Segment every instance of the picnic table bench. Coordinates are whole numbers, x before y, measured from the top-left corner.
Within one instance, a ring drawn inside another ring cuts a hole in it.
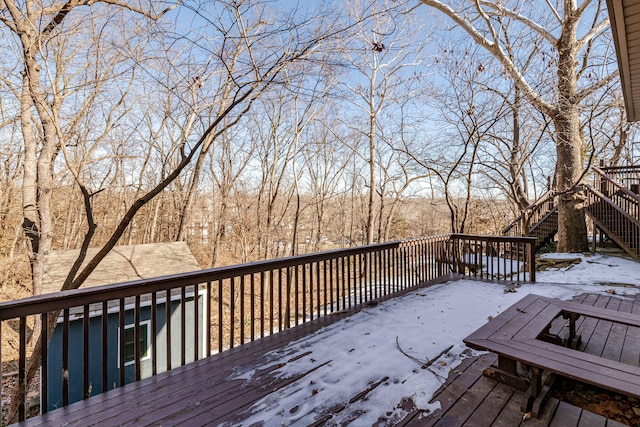
[[[640,316],[531,294],[525,297],[491,320],[463,340],[469,347],[480,350],[495,352],[498,356],[498,365],[485,369],[485,375],[527,392],[521,408],[522,412],[530,412],[537,417],[543,401],[551,386],[552,380],[542,385],[542,376],[545,372],[551,374],[552,379],[556,374],[629,396],[640,398],[640,368],[638,367],[579,351],[570,347],[579,347],[580,337],[576,335],[575,323],[579,316],[585,316],[629,326],[640,327]],[[562,316],[569,324],[569,337],[565,340],[549,335],[549,329],[552,321]],[[530,379],[520,376],[517,371],[518,363],[530,373]]]

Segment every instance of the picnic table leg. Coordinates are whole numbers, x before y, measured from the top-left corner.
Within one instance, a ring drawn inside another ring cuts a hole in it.
[[[554,373],[550,373],[544,386],[542,383],[542,378],[543,370],[539,368],[533,367],[531,369],[531,384],[527,393],[522,403],[521,410],[524,414],[530,412],[533,418],[538,418],[543,404],[553,385],[555,378]]]
[[[498,361],[498,368],[505,372],[510,374],[513,375],[517,375],[517,362],[514,360],[503,356],[499,356]]]
[[[498,358],[498,365],[487,368],[483,371],[484,375],[499,382],[506,384],[521,391],[525,391],[529,386],[527,379],[520,377],[517,373],[517,361],[513,359],[499,355]]]
[[[579,314],[573,313],[569,313],[569,338],[567,343],[567,347],[574,349],[576,349],[580,346],[581,342],[581,336],[579,335],[576,336],[576,330],[575,321],[579,318]]]
[[[566,347],[576,349],[580,346],[581,342],[581,335],[576,335],[576,321],[580,316],[579,314],[566,311],[562,313],[562,317],[569,320],[569,336],[566,343]]]
[[[528,390],[522,403],[521,411],[525,413],[532,412],[533,403],[538,397],[541,391],[542,386],[541,382],[542,372],[538,367],[531,367],[531,382]],[[538,414],[532,414],[536,416]]]

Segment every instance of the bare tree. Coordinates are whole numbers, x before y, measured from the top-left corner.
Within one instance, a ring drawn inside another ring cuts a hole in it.
[[[354,156],[352,151],[336,138],[334,133],[339,123],[334,114],[329,113],[322,116],[313,128],[309,136],[310,141],[306,145],[302,155],[305,159],[305,165],[307,181],[306,187],[309,200],[310,219],[308,217],[308,232],[305,238],[307,244],[316,251],[320,249],[325,236],[330,233],[331,225],[330,206],[337,201],[341,188],[345,182],[345,172]],[[338,238],[344,238],[344,233],[336,233]],[[341,222],[341,226],[347,224],[344,218]]]
[[[540,3],[532,1],[491,2],[478,0],[474,1],[446,2],[435,0],[421,0],[422,3],[443,13],[499,61],[529,102],[552,119],[555,129],[556,155],[557,159],[556,180],[558,191],[564,195],[559,200],[559,213],[558,250],[570,252],[588,250],[586,227],[582,205],[584,199],[579,186],[583,173],[582,145],[580,111],[584,99],[616,78],[617,72],[608,73],[607,66],[615,60],[601,44],[610,42],[606,32],[609,23],[603,1],[584,0],[580,4],[573,0]],[[550,73],[546,76],[553,84],[541,91],[531,84],[531,79],[509,55],[512,40],[529,37],[529,50],[536,50],[539,63],[555,71],[555,76]],[[506,28],[511,37],[504,37]]]
[[[431,97],[435,104],[433,108],[439,113],[434,118],[437,125],[437,131],[428,141],[418,144],[410,140],[404,140],[404,152],[413,158],[417,164],[429,173],[435,180],[434,184],[443,195],[449,212],[450,231],[456,233],[466,232],[474,198],[478,195],[478,186],[477,179],[480,175],[480,159],[481,149],[497,124],[503,121],[508,111],[502,102],[496,102],[493,93],[485,90],[481,84],[487,65],[474,61],[474,53],[464,46],[453,49],[449,47],[442,49],[442,54],[438,54],[436,64],[440,85],[435,85],[431,91]],[[471,62],[470,66],[463,66],[460,62]]]
[[[20,119],[24,148],[23,199],[23,228],[31,247],[33,291],[38,294],[41,288],[45,254],[50,250],[54,231],[51,210],[55,158],[62,152],[66,165],[83,196],[87,228],[80,253],[60,290],[73,289],[81,285],[106,255],[117,243],[143,207],[172,184],[199,154],[206,142],[215,138],[225,120],[231,120],[240,113],[249,109],[255,100],[272,84],[277,81],[283,69],[293,62],[308,58],[324,42],[344,30],[326,15],[298,16],[294,14],[268,15],[279,20],[265,27],[246,27],[238,23],[233,34],[220,32],[222,43],[218,48],[223,52],[231,36],[249,46],[240,71],[232,67],[233,94],[215,116],[209,118],[198,138],[184,141],[174,148],[173,152],[177,159],[170,170],[163,171],[126,208],[103,246],[93,258],[85,263],[86,251],[91,243],[97,226],[93,209],[93,198],[103,189],[91,189],[67,150],[70,141],[65,138],[65,123],[60,119],[64,101],[77,105],[82,105],[81,91],[76,99],[65,97],[68,81],[63,74],[57,75],[52,61],[57,53],[54,39],[80,27],[80,22],[86,22],[87,29],[103,35],[105,26],[127,23],[125,15],[118,23],[112,14],[96,15],[107,10],[106,6],[115,6],[128,17],[131,13],[143,19],[156,20],[169,10],[139,9],[127,3],[114,1],[96,2],[85,0],[47,4],[30,1],[25,3],[3,0],[0,21],[14,36],[20,56],[16,61],[24,67],[19,89],[15,90],[21,104]],[[27,370],[27,382],[32,379],[41,361],[39,348],[48,337],[39,337]],[[231,15],[239,8],[242,15],[253,13],[258,5],[221,4],[232,8]],[[23,390],[17,389],[11,405],[9,420],[15,419]],[[107,68],[106,72],[95,74],[95,82],[111,79],[116,70]],[[49,331],[53,331],[57,316],[54,312],[49,318]],[[226,56],[219,54],[220,62],[209,66],[225,65]],[[149,33],[160,36],[162,26]],[[124,43],[123,50],[135,48]],[[194,42],[201,39],[193,33]],[[75,52],[82,58],[84,52]],[[259,5],[266,8],[269,2]],[[137,28],[150,28],[142,25]]]
[[[227,235],[227,229],[231,225],[228,218],[231,193],[237,190],[237,182],[250,163],[255,149],[255,142],[251,139],[246,138],[242,128],[239,129],[229,129],[219,137],[218,145],[211,153],[210,167],[215,187],[214,202],[217,206],[216,216],[213,222],[213,245],[211,257],[211,267],[216,266],[219,260],[221,243]]]
[[[448,83],[440,92],[457,92],[458,96],[451,96],[447,98],[435,97],[444,103],[456,106],[458,110],[478,116],[491,125],[486,131],[478,148],[478,161],[476,189],[483,190],[491,197],[498,190],[512,203],[514,215],[518,216],[525,212],[531,201],[539,196],[538,188],[545,188],[546,177],[553,172],[553,165],[549,160],[553,156],[543,151],[552,143],[552,137],[549,133],[549,118],[533,109],[510,78],[500,75],[500,67],[492,56],[484,53],[480,47],[464,43],[455,47],[448,43],[439,48],[435,68],[442,71],[438,74]],[[531,64],[532,55],[523,59],[522,69],[526,70]],[[538,167],[536,157],[544,160],[538,162],[547,168]],[[460,94],[465,94],[472,102],[466,102]],[[464,105],[458,105],[456,100],[463,100]],[[455,111],[450,113],[456,118]]]
[[[347,124],[359,132],[367,146],[366,153],[359,153],[367,163],[367,175],[366,179],[367,193],[365,230],[367,243],[371,244],[375,241],[376,199],[381,194],[378,190],[378,166],[381,129],[384,125],[381,121],[382,112],[396,97],[409,96],[404,90],[404,86],[409,79],[417,78],[415,71],[420,62],[419,55],[421,45],[415,43],[415,35],[421,27],[414,22],[410,22],[409,17],[398,13],[400,5],[395,5],[391,2],[383,2],[379,7],[382,12],[377,14],[374,19],[364,23],[359,28],[357,34],[343,51],[345,60],[353,71],[353,78],[344,83],[344,98],[352,103],[355,108]],[[352,14],[359,14],[361,5],[354,2]],[[353,115],[362,114],[360,121],[355,121]]]

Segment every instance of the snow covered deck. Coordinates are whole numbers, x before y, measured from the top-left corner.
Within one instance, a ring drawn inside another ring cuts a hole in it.
[[[538,279],[571,282],[525,284],[511,292],[504,284],[462,280],[431,286],[353,313],[347,312],[330,315],[301,326],[156,376],[122,387],[25,421],[20,425],[177,425],[326,425],[342,425],[352,422],[356,425],[433,425],[439,422],[454,426],[471,422],[477,425],[518,425],[521,419],[518,392],[481,376],[482,368],[490,364],[494,356],[475,354],[461,342],[464,337],[529,292],[568,300],[581,294],[580,302],[623,311],[640,312],[640,300],[633,298],[638,288],[621,284],[640,285],[640,271],[637,263],[617,258],[594,256],[583,258],[581,263],[562,270],[540,274]],[[640,341],[638,330],[614,331],[610,324],[584,321],[580,326],[585,350],[639,362],[640,348],[636,345],[623,345]],[[553,401],[542,420],[529,421],[524,425],[581,425],[580,418],[593,419],[593,414]],[[575,417],[575,424],[556,424],[568,416]],[[602,426],[617,426],[613,421],[599,420]]]

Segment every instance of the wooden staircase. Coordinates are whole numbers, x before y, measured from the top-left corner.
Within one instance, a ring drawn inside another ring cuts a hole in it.
[[[606,236],[618,246],[630,255],[636,257],[640,257],[640,197],[638,193],[640,186],[640,166],[623,166],[621,167],[593,167],[595,186],[585,185],[584,189],[586,198],[585,205],[585,212],[592,221],[601,237]],[[537,238],[536,246],[537,250],[553,239],[558,227],[558,212],[556,200],[557,196],[553,190],[549,190],[519,217],[502,231],[507,235],[529,235]]]
[[[585,203],[585,211],[599,231],[614,242],[627,253],[635,257],[640,257],[640,197],[637,193],[640,180],[640,166],[626,166],[622,167],[601,168],[593,167],[597,188],[586,184],[585,188],[587,199]]]
[[[503,230],[503,235],[514,236],[527,236],[536,237],[536,250],[540,248],[552,240],[557,231],[558,225],[558,211],[555,193],[551,188],[535,202],[525,210],[524,214],[517,218]]]

